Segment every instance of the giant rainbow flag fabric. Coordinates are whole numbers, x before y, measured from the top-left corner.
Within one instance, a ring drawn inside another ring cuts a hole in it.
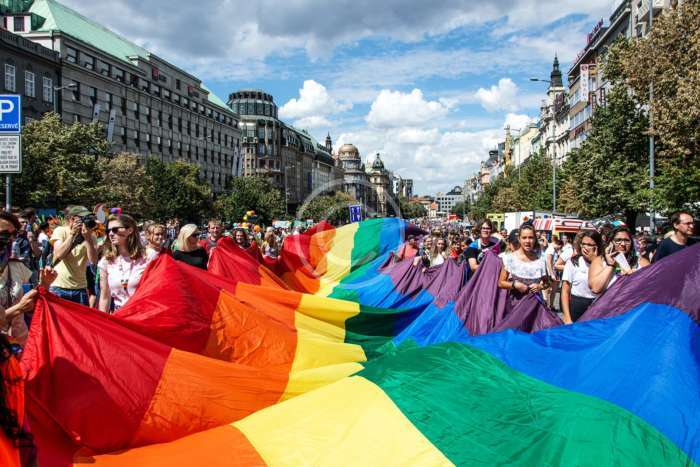
[[[40,466],[99,465],[147,466],[316,465],[698,465],[700,454],[700,244],[617,281],[576,324],[566,326],[534,296],[514,297],[494,286],[501,264],[495,255],[487,256],[474,277],[467,281],[464,266],[451,261],[427,270],[392,257],[406,233],[422,234],[398,219],[378,219],[339,228],[323,225],[286,243],[280,260],[264,262],[226,241],[214,250],[208,273],[163,256],[150,265],[135,296],[113,316],[66,302],[42,290],[21,364],[25,377],[27,414],[37,444]]]

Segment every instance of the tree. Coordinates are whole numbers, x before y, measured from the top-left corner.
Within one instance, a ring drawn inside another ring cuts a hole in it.
[[[79,124],[64,125],[57,114],[49,113],[39,120],[32,121],[24,127],[22,135],[23,165],[22,173],[13,177],[13,201],[18,205],[51,206],[60,210],[69,204],[82,204],[90,206],[98,200],[100,175],[97,166],[100,159],[108,154],[109,144],[105,138],[104,129],[98,124]]]
[[[574,199],[578,201],[581,214],[594,217],[616,213],[623,214],[628,225],[635,225],[636,216],[648,206],[647,176],[648,158],[646,131],[648,122],[646,116],[624,86],[616,86],[608,95],[607,106],[597,108],[591,121],[592,127],[588,137],[583,143],[579,151],[572,154],[565,163],[564,173],[568,176],[563,183],[569,190],[576,189]]]
[[[455,205],[450,210],[451,214],[455,214],[460,216],[465,215],[469,210],[468,202],[462,201],[455,203]]]
[[[349,222],[349,213],[348,206],[359,203],[350,195],[346,193],[339,192],[334,195],[326,195],[318,196],[313,199],[307,204],[303,205],[297,214],[297,217],[304,219],[310,218],[316,221],[325,220],[335,225],[343,224]]]
[[[110,206],[119,206],[126,212],[139,218],[148,218],[152,216],[156,206],[156,199],[161,197],[156,197],[154,187],[157,182],[146,174],[146,169],[139,159],[138,155],[126,153],[122,153],[110,158],[104,158],[100,161],[99,168],[101,178],[99,183],[101,195],[100,200]]]
[[[611,47],[605,69],[606,76],[616,83],[628,86],[640,104],[650,107],[657,146],[654,203],[663,210],[670,211],[682,208],[700,210],[700,101],[700,74],[697,67],[700,62],[700,2],[694,0],[680,3],[654,20],[653,30],[645,37],[622,41]],[[650,99],[650,86],[653,82],[653,99]]]
[[[190,221],[198,221],[210,213],[212,202],[212,192],[209,184],[199,178],[199,169],[196,165],[178,161],[166,163],[152,157],[147,159],[145,167],[146,179],[148,183],[152,184],[154,206],[151,213],[152,219],[163,220],[174,217]]]
[[[226,220],[234,222],[240,222],[247,211],[254,210],[263,224],[271,225],[273,219],[283,216],[285,212],[285,205],[284,198],[279,189],[275,188],[268,179],[261,177],[233,177],[230,182],[226,193],[217,199],[214,206],[216,212]]]
[[[404,197],[399,197],[399,208],[401,212],[401,217],[407,219],[413,219],[417,218],[426,217],[428,213],[426,208],[420,203],[416,201],[411,201]]]

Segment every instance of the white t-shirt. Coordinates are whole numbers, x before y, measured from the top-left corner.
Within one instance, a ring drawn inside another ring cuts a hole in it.
[[[445,256],[442,254],[438,254],[433,258],[431,260],[430,267],[435,266],[443,264],[445,261]]]
[[[562,280],[571,283],[571,294],[579,297],[593,299],[597,297],[598,295],[592,292],[589,286],[588,279],[589,265],[587,261],[581,257],[579,257],[575,265],[570,258],[566,263],[563,271]]]
[[[135,292],[140,282],[143,273],[151,260],[156,257],[152,255],[148,255],[135,261],[127,257],[119,256],[109,263],[106,258],[102,258],[98,263],[99,272],[106,271],[110,293],[114,303],[115,310],[123,306]]]
[[[511,254],[503,257],[502,260],[506,271],[510,273],[511,277],[529,285],[540,281],[543,277],[547,276],[547,270],[544,255],[540,255],[540,257],[533,261],[523,261],[519,259],[517,254]]]
[[[559,255],[559,257],[564,263],[568,262],[571,257],[573,256],[574,252],[573,248],[570,244],[566,244],[568,245],[563,246]]]
[[[19,302],[23,295],[23,291],[22,284],[27,283],[31,277],[32,273],[21,261],[9,261],[0,274],[0,307],[6,309]],[[8,335],[14,338],[21,345],[25,344],[28,334],[28,329],[22,314],[18,314],[11,322],[5,323],[6,329],[0,329],[0,333]]]

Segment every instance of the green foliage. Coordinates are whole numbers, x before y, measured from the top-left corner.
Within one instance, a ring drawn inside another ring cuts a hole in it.
[[[700,195],[700,75],[697,68],[700,61],[700,1],[694,0],[682,2],[675,8],[670,9],[655,19],[653,29],[648,36],[620,42],[610,49],[605,70],[606,75],[615,82],[629,87],[640,105],[651,106],[652,126],[656,141],[656,169],[654,203],[656,207],[667,212],[683,208],[699,211]],[[650,99],[650,87],[653,83],[653,99]]]
[[[153,193],[153,207],[148,216],[153,219],[162,220],[174,217],[191,221],[198,221],[210,214],[212,202],[212,193],[210,185],[200,179],[199,169],[196,165],[178,161],[166,163],[152,157],[146,160],[145,169],[145,182],[151,185],[144,192]]]
[[[228,192],[217,199],[214,205],[215,211],[227,221],[236,222],[241,222],[246,212],[250,210],[254,210],[263,224],[270,225],[273,220],[284,215],[285,211],[285,202],[282,194],[268,179],[260,177],[233,177],[229,185]]]
[[[630,225],[634,225],[636,214],[648,207],[648,140],[645,133],[648,123],[646,116],[623,86],[616,86],[608,95],[607,106],[597,108],[591,120],[592,128],[588,137],[578,151],[572,152],[565,162],[563,172],[565,176],[562,184],[566,189],[566,197],[563,203],[576,208],[583,216],[596,217],[611,214],[623,214]]]
[[[450,209],[451,214],[455,214],[461,216],[464,214],[466,215],[466,214],[469,210],[468,202],[459,202],[454,205],[451,210]]]
[[[420,203],[415,201],[411,201],[404,197],[400,197],[398,201],[399,201],[399,208],[401,212],[401,217],[405,219],[413,219],[417,218],[426,217],[428,213],[426,208]]]
[[[13,176],[13,204],[23,206],[50,206],[61,209],[70,204],[92,205],[99,197],[99,178],[98,161],[108,154],[109,145],[104,136],[104,131],[99,124],[80,124],[64,125],[57,114],[50,113],[40,120],[34,120],[24,127],[22,136],[23,170],[21,174]]]
[[[301,219],[312,219],[317,222],[321,220],[325,220],[335,225],[349,223],[349,206],[358,202],[349,194],[339,192],[332,196],[328,195],[317,196],[307,204],[303,206],[297,214],[297,217]]]
[[[100,201],[110,206],[119,206],[125,211],[138,218],[147,218],[152,216],[156,208],[156,197],[154,189],[156,183],[146,173],[146,169],[139,159],[139,155],[124,153],[112,157],[100,159],[99,170],[101,176],[100,185]]]

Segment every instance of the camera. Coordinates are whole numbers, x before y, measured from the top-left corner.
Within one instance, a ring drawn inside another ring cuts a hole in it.
[[[81,219],[82,222],[86,227],[87,228],[91,230],[96,228],[97,224],[96,218],[94,215],[90,214],[91,215],[82,216]]]

